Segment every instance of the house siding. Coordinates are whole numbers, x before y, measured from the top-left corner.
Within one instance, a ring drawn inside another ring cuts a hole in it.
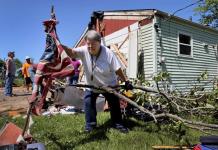
[[[144,66],[142,68],[144,72],[143,73],[145,80],[151,81],[154,74],[154,57],[154,53],[153,46],[154,48],[153,37],[153,24],[151,23],[148,24],[140,27],[142,28],[139,29],[138,43],[139,45],[139,54],[141,54],[143,61],[142,60],[143,65],[142,64],[138,64]]]
[[[208,80],[203,82],[202,84],[205,88],[209,89],[213,87],[213,83],[207,83],[217,75],[218,71],[218,60],[216,55],[217,49],[216,45],[218,44],[218,32],[213,32],[203,29],[186,24],[178,21],[170,20],[165,21],[158,19],[159,31],[157,34],[157,58],[164,57],[165,57],[165,63],[160,64],[157,59],[157,68],[158,72],[162,71],[166,71],[170,73],[170,79],[171,85],[175,88],[183,90],[190,88],[194,85],[197,78],[203,71],[207,70],[209,76]],[[178,55],[178,33],[184,33],[191,36],[192,40],[192,50],[193,54],[192,57],[183,57]],[[208,49],[204,49],[204,43],[209,44]]]

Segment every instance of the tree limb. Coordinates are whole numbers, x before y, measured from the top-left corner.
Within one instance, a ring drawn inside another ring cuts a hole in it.
[[[207,124],[205,123],[192,121],[184,119],[176,115],[168,113],[161,113],[163,114],[158,114],[154,116],[157,118],[164,117],[168,117],[174,119],[174,120],[183,121],[181,122],[194,125],[206,127],[217,129],[218,129],[218,125],[214,124]]]
[[[92,85],[76,84],[77,85],[73,85],[71,86],[82,87],[90,88],[98,90],[105,92],[114,94],[114,95],[130,104],[137,108],[141,111],[148,114],[152,117],[153,117],[154,121],[157,122],[156,118],[155,118],[154,114],[145,108],[141,106],[140,106],[135,102],[119,93],[115,90],[109,87],[97,87]]]

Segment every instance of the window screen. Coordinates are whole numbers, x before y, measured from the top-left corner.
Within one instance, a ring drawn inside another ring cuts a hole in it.
[[[179,34],[179,54],[183,55],[187,55],[191,56],[192,55],[191,50],[192,52],[191,41],[191,36],[183,34]]]

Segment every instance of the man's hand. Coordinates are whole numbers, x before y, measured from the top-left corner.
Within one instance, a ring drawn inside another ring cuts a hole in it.
[[[125,89],[128,90],[133,90],[133,86],[130,81],[125,81]]]

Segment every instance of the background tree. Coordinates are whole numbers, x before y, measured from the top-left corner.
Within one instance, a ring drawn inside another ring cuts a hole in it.
[[[1,58],[0,60],[0,87],[4,85],[4,82],[3,81],[5,77],[5,63]]]
[[[17,69],[22,67],[22,62],[17,58],[15,58],[15,61],[14,59]]]
[[[218,28],[218,0],[203,0],[199,3],[198,7],[195,8],[195,12],[201,16],[200,20],[199,20],[201,24],[204,24],[212,26],[214,28]]]
[[[18,78],[23,78],[22,71],[22,65],[23,65],[21,61],[17,58],[15,58],[15,62],[17,70],[16,74],[17,72],[17,75]]]
[[[4,65],[5,63],[1,58],[0,60],[0,67],[1,69]]]

